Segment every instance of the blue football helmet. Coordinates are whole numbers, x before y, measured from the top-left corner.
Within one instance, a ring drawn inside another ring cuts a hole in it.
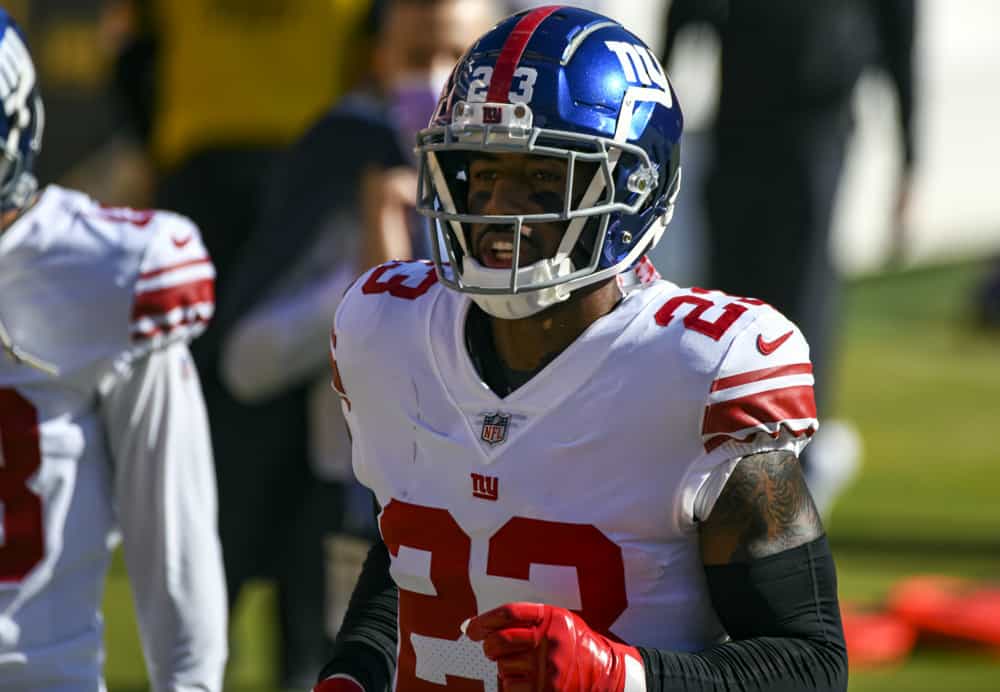
[[[434,259],[440,279],[447,287],[467,293],[490,315],[510,319],[526,317],[568,298],[573,290],[614,276],[632,267],[658,241],[670,219],[680,183],[679,149],[683,118],[675,94],[654,53],[639,38],[608,17],[579,8],[550,6],[521,12],[502,21],[473,44],[455,68],[428,127],[418,134],[416,151],[419,157],[418,211],[435,221]],[[477,154],[517,153],[553,157],[566,161],[566,194],[543,213],[486,215],[467,213],[468,161]],[[513,227],[511,268],[486,268],[472,256],[470,224],[495,224]],[[522,267],[517,263],[523,224],[565,222],[566,228],[556,255]]]
[[[0,211],[24,206],[36,190],[37,183],[32,171],[34,160],[40,150],[44,125],[44,111],[37,83],[36,72],[23,33],[7,12],[0,8],[0,100],[4,106],[0,124]]]

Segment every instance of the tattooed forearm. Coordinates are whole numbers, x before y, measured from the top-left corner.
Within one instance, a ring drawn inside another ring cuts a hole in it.
[[[788,452],[766,452],[745,457],[738,463],[707,520],[701,523],[700,536],[703,558],[706,564],[721,564],[746,561],[771,555],[806,543],[822,535],[823,528],[796,458]]]

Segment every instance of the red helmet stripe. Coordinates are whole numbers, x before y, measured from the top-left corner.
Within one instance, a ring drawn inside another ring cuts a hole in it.
[[[529,12],[519,20],[504,43],[496,63],[487,96],[487,101],[494,103],[507,103],[513,77],[525,49],[538,26],[548,17],[562,6],[543,6]]]

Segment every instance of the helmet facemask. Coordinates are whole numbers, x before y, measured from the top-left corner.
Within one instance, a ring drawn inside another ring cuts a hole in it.
[[[642,233],[635,239],[630,232],[617,230],[622,215],[634,215],[663,201],[649,198],[657,188],[659,174],[642,148],[598,136],[531,127],[532,114],[528,104],[457,103],[451,125],[428,128],[418,135],[419,166],[418,211],[434,220],[439,242],[432,243],[439,277],[450,288],[469,294],[488,314],[507,319],[527,317],[568,298],[573,290],[615,276],[640,258],[654,234]],[[558,202],[541,200],[533,214],[475,214],[468,207],[468,160],[476,154],[497,155],[514,153],[553,158],[565,163],[565,187]],[[512,235],[511,264],[504,268],[486,267],[476,257],[473,228],[499,226]],[[565,223],[565,229],[555,254],[521,266],[521,247],[525,225]],[[608,235],[618,232],[626,250],[622,257],[606,257]]]

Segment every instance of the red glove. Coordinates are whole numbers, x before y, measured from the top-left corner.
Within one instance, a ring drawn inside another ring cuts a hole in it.
[[[498,664],[501,689],[505,692],[645,692],[645,677],[640,655],[634,647],[614,642],[590,629],[583,619],[566,609],[535,603],[510,603],[470,619],[466,632],[470,639],[483,642],[484,655]]]
[[[319,682],[312,690],[312,692],[365,692],[364,688],[351,676],[344,674],[336,674]]]

